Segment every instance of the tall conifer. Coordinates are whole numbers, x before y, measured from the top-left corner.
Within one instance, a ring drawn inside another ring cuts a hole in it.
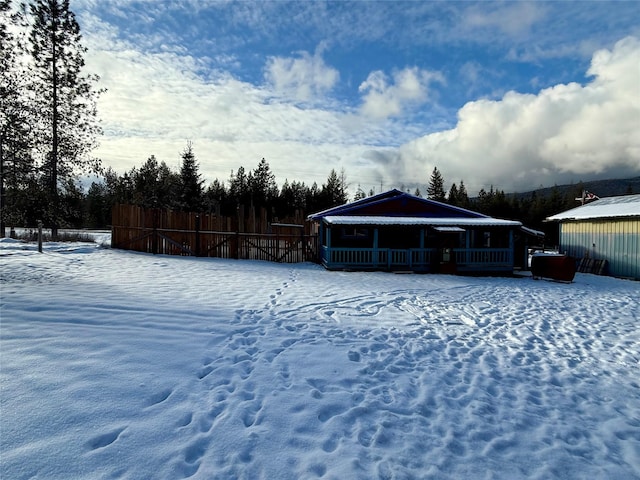
[[[446,194],[444,188],[444,181],[442,176],[437,167],[434,167],[433,171],[431,175],[429,184],[427,188],[427,197],[430,199],[442,202],[446,201]]]
[[[74,177],[79,171],[98,172],[100,168],[99,160],[89,157],[90,152],[97,146],[97,138],[101,131],[97,120],[96,101],[100,92],[93,87],[99,77],[83,73],[85,48],[81,43],[80,27],[69,7],[69,0],[32,0],[28,7],[32,20],[29,37],[34,77],[34,96],[36,100],[40,119],[38,136],[40,140],[39,153],[50,195],[51,220],[54,237],[57,232],[59,213],[59,185]]]

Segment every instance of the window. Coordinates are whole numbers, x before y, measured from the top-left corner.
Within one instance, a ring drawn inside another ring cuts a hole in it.
[[[369,237],[369,231],[367,228],[349,227],[344,227],[341,231],[342,238],[347,239],[363,239]]]

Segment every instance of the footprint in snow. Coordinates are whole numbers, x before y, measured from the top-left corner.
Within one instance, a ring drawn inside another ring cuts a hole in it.
[[[147,408],[153,407],[153,406],[161,403],[167,400],[169,396],[173,393],[173,389],[165,389],[152,395],[149,400],[149,404]]]
[[[126,428],[127,427],[122,427],[101,435],[99,435],[89,440],[88,445],[92,450],[100,449],[108,446],[115,442]]]

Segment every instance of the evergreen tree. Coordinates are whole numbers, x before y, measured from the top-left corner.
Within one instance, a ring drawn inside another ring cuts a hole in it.
[[[327,180],[327,183],[323,185],[321,194],[322,200],[322,209],[341,205],[347,202],[346,185],[346,177],[343,169],[339,177],[335,169],[332,169]]]
[[[250,198],[249,177],[245,172],[244,167],[240,166],[235,175],[232,170],[229,182],[229,195],[230,199],[236,206],[241,205],[250,206]]]
[[[223,182],[220,181],[216,178],[209,186],[204,194],[204,205],[209,212],[214,212],[219,209],[222,214],[223,210],[226,214],[227,196],[228,198],[227,191]]]
[[[129,172],[125,172],[122,176],[118,176],[116,172],[109,166],[103,173],[106,191],[106,196],[107,194],[111,206],[118,204],[130,204],[134,203],[134,184],[133,179]]]
[[[160,201],[158,193],[159,167],[157,160],[152,154],[143,165],[137,171],[134,167],[131,171],[131,176],[133,180],[134,193],[133,197],[135,204],[149,208],[156,208],[160,207]]]
[[[361,189],[360,185],[358,185],[354,198],[354,201],[360,200],[366,198],[366,196],[365,192]]]
[[[444,202],[446,199],[446,194],[444,188],[444,181],[442,176],[437,167],[434,167],[427,190],[427,198],[441,202]]]
[[[274,174],[270,169],[268,162],[263,157],[257,167],[253,172],[249,184],[252,200],[255,207],[271,208],[279,194]]]
[[[465,185],[464,184],[463,180],[461,180],[458,187],[457,198],[457,206],[464,208],[469,208],[470,202]]]
[[[277,201],[277,208],[276,208],[278,216],[286,216],[291,208],[294,201],[294,193],[292,188],[287,179],[286,178],[279,193]]]
[[[348,188],[349,188],[349,184],[347,180],[346,172],[344,167],[342,167],[340,173],[339,177],[341,193],[342,197],[342,203],[346,203],[349,199]]]
[[[92,182],[85,199],[86,207],[86,221],[83,227],[96,228],[104,228],[111,223],[111,210],[112,206],[106,182]]]
[[[156,197],[158,200],[158,206],[162,208],[179,209],[183,208],[182,190],[183,184],[180,174],[173,171],[168,166],[165,161],[161,161],[157,170]]]
[[[96,100],[99,92],[93,88],[98,76],[83,74],[85,48],[81,44],[80,28],[69,6],[69,0],[32,0],[29,11],[33,20],[29,36],[33,63],[34,92],[42,131],[38,132],[40,158],[43,164],[50,195],[52,235],[56,237],[59,211],[59,184],[64,184],[79,171],[98,172],[100,168],[99,160],[88,156],[96,145],[96,138],[101,132],[96,115]]]
[[[308,211],[312,213],[320,211],[324,209],[324,203],[321,196],[321,191],[316,182],[314,182],[308,190],[307,189],[305,203],[308,209]]]
[[[194,154],[191,142],[188,142],[186,149],[182,152],[182,163],[180,173],[180,208],[185,211],[192,212],[198,212],[202,209],[203,191],[203,185],[204,181],[200,178],[199,167]]]
[[[22,21],[22,14],[12,13],[9,0],[0,0],[0,237],[4,237],[6,224],[10,219],[13,226],[20,213],[16,208],[15,199],[26,186],[25,181],[33,172],[33,161],[30,150],[33,141],[32,124],[34,124],[32,106],[27,95],[29,76],[24,64],[20,59],[25,46],[20,35],[14,35]]]
[[[307,193],[308,189],[304,183],[304,182],[293,181],[291,184],[291,189],[293,198],[293,202],[291,205],[294,210],[297,209],[305,210],[307,207],[306,203]]]
[[[81,228],[85,219],[84,204],[84,195],[81,187],[79,183],[71,179],[67,179],[61,188],[60,203],[60,218],[62,222],[60,226],[67,228]]]
[[[454,182],[450,188],[447,200],[449,204],[453,205],[458,206],[459,201],[458,196],[458,188],[455,182]]]

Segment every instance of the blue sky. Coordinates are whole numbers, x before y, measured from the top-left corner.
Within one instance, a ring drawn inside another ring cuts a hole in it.
[[[230,170],[255,168],[262,157],[266,158],[280,183],[286,179],[322,184],[332,168],[345,171],[352,195],[359,185],[366,191],[399,187],[424,189],[436,165],[449,185],[462,179],[471,195],[492,185],[508,192],[596,178],[640,175],[640,4],[636,2],[314,2],[308,1],[228,2],[203,0],[149,1],[105,0],[71,0],[87,45],[87,69],[101,76],[101,86],[108,88],[98,104],[105,134],[96,153],[119,173],[140,165],[152,154],[176,169],[187,142],[192,142],[205,181],[229,179]]]

